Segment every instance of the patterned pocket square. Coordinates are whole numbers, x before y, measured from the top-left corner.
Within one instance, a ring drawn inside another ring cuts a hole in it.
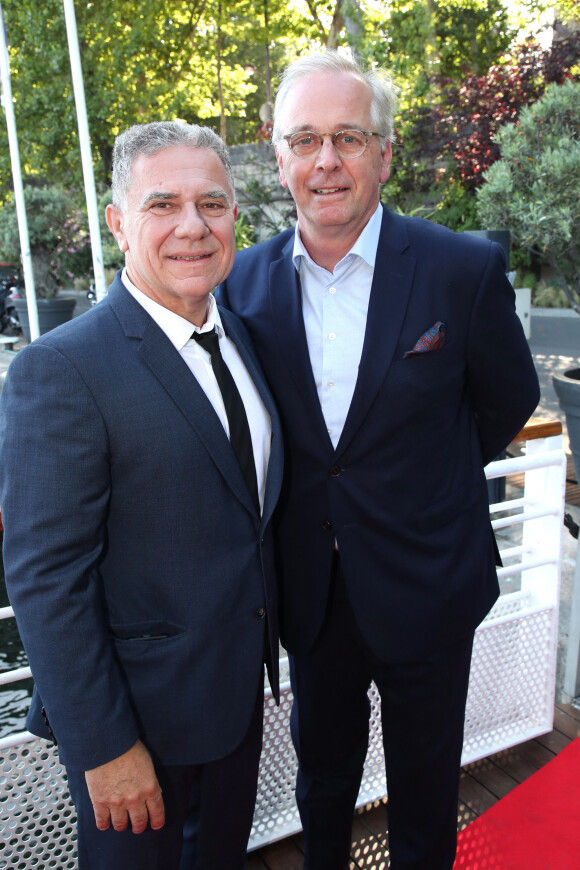
[[[404,354],[403,359],[436,350],[444,346],[446,337],[446,323],[438,321],[419,338],[412,350],[408,351]]]

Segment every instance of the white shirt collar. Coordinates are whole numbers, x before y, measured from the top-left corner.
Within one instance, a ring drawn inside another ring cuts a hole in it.
[[[353,246],[341,261],[337,264],[336,268],[350,256],[359,256],[372,268],[374,268],[382,220],[383,212],[380,202]],[[293,252],[293,260],[295,267],[299,272],[300,264],[300,258],[304,257],[311,265],[317,265],[311,258],[302,241],[298,224],[296,224]]]
[[[128,276],[126,268],[123,269],[121,278],[125,287],[137,301],[149,314],[166,335],[179,352],[190,339],[193,331],[204,332],[210,331],[217,327],[220,337],[224,332],[223,327],[215,299],[212,294],[209,295],[208,302],[207,317],[203,326],[199,328],[184,318],[168,309],[145,294],[132,283]]]

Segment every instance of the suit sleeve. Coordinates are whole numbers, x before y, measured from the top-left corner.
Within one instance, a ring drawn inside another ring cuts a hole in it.
[[[111,483],[106,425],[87,386],[73,364],[53,347],[33,344],[20,352],[10,367],[1,398],[0,435],[0,499],[5,527],[4,554],[6,583],[38,691],[67,765],[85,770],[107,762],[130,748],[139,735],[127,691],[108,636],[104,595],[98,566],[106,545],[106,522]]]
[[[475,301],[469,329],[468,349],[468,386],[469,398],[476,417],[482,449],[484,464],[496,458],[521,430],[535,410],[540,398],[539,384],[530,350],[519,319],[515,311],[515,294],[505,274],[503,253],[500,246],[490,244],[489,257]]]

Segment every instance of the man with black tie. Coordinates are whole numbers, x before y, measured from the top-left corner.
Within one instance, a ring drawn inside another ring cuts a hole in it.
[[[348,866],[352,818],[367,749],[369,709],[367,691],[373,679],[380,691],[387,780],[391,870],[451,870],[455,856],[459,768],[473,633],[498,596],[494,541],[489,520],[484,465],[500,453],[525,423],[539,400],[538,384],[499,247],[421,220],[396,216],[379,203],[380,186],[389,178],[396,92],[379,70],[365,73],[347,57],[333,52],[299,59],[286,70],[276,97],[273,137],[282,185],[292,192],[298,211],[298,226],[238,255],[232,272],[215,295],[247,325],[279,408],[286,446],[286,474],[276,518],[283,643],[290,652],[293,690],[292,732],[299,762],[297,798],[304,830],[306,870],[342,870]]]
[[[113,198],[106,220],[127,260],[105,299],[90,312],[45,335],[20,352],[11,365],[2,394],[0,496],[5,527],[4,556],[7,587],[36,682],[28,724],[33,733],[56,738],[77,811],[79,870],[176,870],[180,861],[184,824],[189,813],[188,867],[198,870],[242,870],[253,815],[262,732],[264,658],[268,661],[273,692],[277,694],[278,629],[270,522],[281,484],[282,449],[278,416],[244,327],[232,313],[219,310],[210,292],[227,274],[234,259],[236,206],[230,162],[224,144],[210,129],[191,125],[163,122],[134,126],[117,138],[114,151]]]

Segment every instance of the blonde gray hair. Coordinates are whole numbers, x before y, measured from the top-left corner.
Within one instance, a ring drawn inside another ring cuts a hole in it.
[[[335,51],[329,51],[319,55],[302,57],[290,64],[282,74],[275,102],[272,141],[278,145],[284,134],[284,108],[287,97],[293,86],[303,78],[320,73],[351,73],[367,84],[371,94],[371,124],[378,133],[382,151],[386,147],[386,143],[394,141],[394,117],[397,106],[397,96],[399,91],[386,71],[379,69],[363,70],[356,60]]]

